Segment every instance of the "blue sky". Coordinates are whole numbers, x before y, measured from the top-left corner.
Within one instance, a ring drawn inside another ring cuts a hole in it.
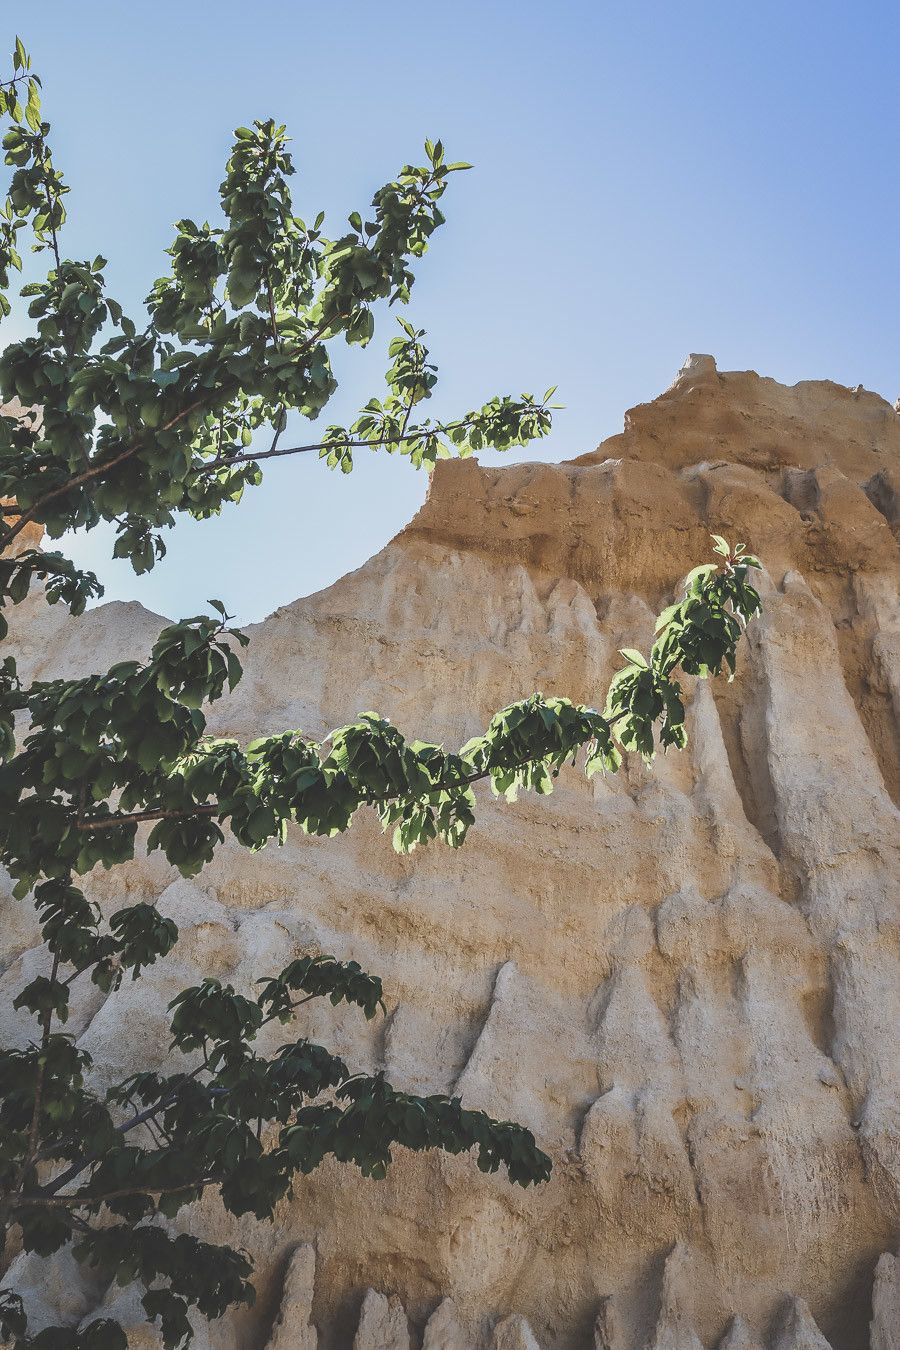
[[[332,231],[405,161],[417,157],[425,136],[442,137],[451,157],[474,161],[475,171],[457,177],[445,200],[448,220],[421,266],[408,316],[426,329],[442,376],[433,410],[450,415],[497,392],[541,391],[554,382],[565,405],[551,438],[516,457],[559,460],[586,451],[620,428],[624,409],[663,390],[689,351],[713,352],[721,369],[752,368],[786,382],[819,377],[874,389],[893,400],[900,391],[900,309],[898,8],[892,3],[740,3],[471,2],[214,3],[42,0],[14,16],[45,84],[45,113],[54,123],[57,160],[71,184],[66,249],[73,256],[105,254],[113,293],[135,306],[161,272],[175,218],[212,217],[233,126],[266,115],[287,123],[294,139],[296,207],[306,217],[324,207]],[[427,484],[406,462],[365,453],[351,477],[337,476],[306,456],[268,468],[264,485],[215,522],[178,524],[164,563],[144,579],[109,559],[110,539],[100,531],[73,543],[73,553],[100,572],[110,598],[135,598],[169,616],[194,612],[215,594],[243,620],[253,620],[361,564],[412,517]],[[337,361],[345,382],[324,422],[344,419],[380,387],[391,318],[371,346]]]

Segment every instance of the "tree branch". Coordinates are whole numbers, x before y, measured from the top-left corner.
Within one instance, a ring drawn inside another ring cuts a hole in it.
[[[42,1034],[32,1114],[26,1148],[17,1176],[15,1190],[20,1191],[29,1168],[36,1158],[46,1070],[46,1051],[49,1043],[52,1021],[52,1009],[49,1005],[42,1016]],[[60,962],[59,955],[55,953],[53,959],[50,979],[52,984],[56,980]]]
[[[186,811],[162,809],[108,816],[103,818],[76,822],[76,828],[85,831],[94,831],[134,823],[163,819],[188,819],[198,815],[214,815],[225,809],[219,802],[199,804]],[[395,801],[412,803],[435,793],[463,788],[489,777],[493,769],[489,768],[453,779],[439,781],[420,794],[404,794],[398,793],[381,796],[371,796],[360,799],[360,805],[386,805]],[[515,771],[536,762],[533,757],[506,765],[491,767],[505,771]],[[607,721],[607,725],[611,727],[629,715],[626,711]]]
[[[20,513],[16,524],[6,529],[0,537],[0,552],[6,549],[23,528],[41,512],[47,503],[90,481],[103,475],[138,453],[145,443],[144,437],[140,437],[112,459],[96,465],[69,479],[40,498],[25,513]],[[175,427],[194,411],[203,406],[215,391],[211,390],[208,394],[194,400],[161,427],[159,432],[166,432]],[[340,314],[322,322],[300,348],[300,355],[308,353],[328,328],[346,316]],[[255,456],[250,455],[213,461],[203,466],[204,470],[225,463],[268,457],[271,453],[295,453],[294,452],[268,452]],[[3,515],[11,514],[4,510]]]
[[[197,1077],[207,1066],[201,1063],[184,1078],[176,1087],[165,1092],[157,1101],[116,1126],[116,1132],[124,1134],[148,1121],[176,1100],[178,1092],[183,1085]],[[43,1188],[42,1194],[53,1195],[78,1176],[95,1162],[99,1161],[99,1154],[78,1159]]]
[[[232,456],[220,456],[197,467],[196,472],[203,472],[240,463],[318,451],[323,449],[368,448],[374,449],[380,446],[401,443],[406,440],[421,438],[429,434],[444,434],[471,424],[472,419],[462,419],[456,422],[433,426],[371,440],[352,438],[314,443],[287,448],[269,450],[256,453],[248,452]]]
[[[213,1175],[170,1187],[157,1188],[149,1184],[142,1187],[125,1188],[96,1195],[62,1195],[40,1192],[31,1194],[25,1193],[16,1202],[21,1205],[48,1206],[67,1206],[75,1208],[105,1204],[111,1200],[135,1196],[158,1196],[175,1194],[204,1188],[209,1185],[220,1184],[225,1178],[225,1174]]]
[[[220,808],[218,803],[198,804],[187,811],[164,809],[150,810],[125,814],[114,814],[98,819],[75,821],[75,827],[79,830],[89,832],[128,824],[172,818],[181,819],[201,815],[215,814]]]
[[[68,480],[39,499],[25,512],[21,515],[16,525],[6,530],[0,542],[0,547],[5,549],[29,521],[34,519],[47,503],[67,493],[73,489],[104,474],[137,453],[144,446],[144,439],[140,438],[112,459],[90,468]],[[163,432],[168,431],[178,424],[204,403],[205,398],[195,400],[159,429]]]

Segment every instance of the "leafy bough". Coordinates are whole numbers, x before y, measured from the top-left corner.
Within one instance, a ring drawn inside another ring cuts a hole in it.
[[[161,1228],[153,1219],[169,1219],[214,1186],[229,1213],[268,1218],[298,1176],[312,1173],[328,1155],[374,1179],[384,1178],[396,1145],[414,1151],[437,1148],[452,1154],[474,1149],[478,1167],[489,1173],[504,1165],[511,1179],[525,1185],[547,1179],[551,1165],[526,1129],[461,1107],[460,1099],[399,1093],[380,1075],[351,1074],[343,1060],[306,1039],[288,1041],[269,1057],[256,1054],[252,1043],[270,1021],[292,1022],[298,1007],[315,997],[356,1005],[371,1019],[382,1004],[381,983],[353,962],[341,963],[329,957],[304,957],[264,981],[258,998],[247,998],[212,978],[184,991],[171,1003],[172,1050],[199,1060],[193,1069],[168,1074],[138,1073],[112,1091],[105,1105],[83,1089],[91,1058],[60,1033],[50,1037],[42,1052],[44,1108],[49,1121],[18,1195],[3,1202],[6,1219],[19,1225],[26,1248],[47,1256],[72,1240],[78,1260],[143,1283],[146,1315],[159,1319],[167,1346],[190,1338],[189,1305],[206,1317],[217,1318],[233,1303],[253,1303],[252,1266],[244,1254]],[[28,1132],[38,1063],[32,1050],[0,1054],[0,1126],[7,1137]],[[99,1318],[80,1340],[62,1327],[16,1343],[31,1347],[124,1347],[125,1338],[117,1322]],[[26,1325],[20,1299],[8,1290],[0,1296],[0,1333],[21,1336]],[[87,1220],[103,1211],[122,1221],[92,1227]],[[49,1178],[37,1171],[50,1162],[68,1164]]]
[[[126,661],[100,677],[36,684],[24,700],[32,729],[21,752],[0,769],[0,802],[19,803],[19,816],[9,816],[0,840],[24,895],[36,881],[42,846],[34,842],[32,813],[54,822],[55,870],[81,872],[131,858],[139,823],[154,822],[147,842],[189,877],[200,870],[223,840],[224,822],[241,844],[257,850],[295,823],[309,834],[332,836],[346,830],[361,807],[373,807],[403,853],[435,837],[459,848],[475,818],[474,783],[488,778],[494,791],[513,801],[520,788],[546,794],[563,763],[583,752],[586,775],[619,769],[623,749],[652,760],[656,748],[686,745],[685,712],[679,673],[702,677],[735,670],[736,647],[744,626],[759,608],[759,596],[748,577],[759,561],[716,537],[723,564],[707,563],[691,572],[683,599],[661,613],[649,659],[634,649],[622,649],[627,664],[612,678],[603,714],[565,699],[535,694],[496,713],[484,733],[450,754],[439,745],[406,741],[398,729],[373,712],[332,732],[321,745],[297,730],[257,739],[243,749],[236,740],[207,738],[201,704],[215,701],[241,677],[234,645],[247,639],[220,619],[199,617],[163,630],[146,665]]]

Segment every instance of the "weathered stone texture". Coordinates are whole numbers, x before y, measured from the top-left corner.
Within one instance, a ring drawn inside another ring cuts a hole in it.
[[[628,414],[624,432],[575,462],[485,469],[473,461],[440,463],[422,511],[378,556],[327,590],[281,609],[251,630],[244,682],[215,718],[215,730],[243,735],[296,726],[317,734],[373,707],[411,734],[458,744],[500,706],[537,688],[595,704],[615,666],[617,646],[641,644],[684,573],[708,556],[710,531],[746,540],[765,562],[765,613],[745,645],[738,679],[694,689],[688,752],[590,784],[564,773],[553,797],[499,806],[482,793],[479,823],[461,853],[435,847],[400,859],[369,820],[336,842],[293,836],[261,857],[228,846],[194,884],[175,879],[155,857],[91,880],[100,903],[153,895],[182,928],[175,954],[103,1001],[84,988],[73,1024],[111,1077],[165,1055],[165,1005],[182,982],[210,972],[243,986],[310,948],[356,959],[385,978],[390,1014],[375,1025],[329,1008],[305,1008],[292,1032],[320,1037],[365,1070],[383,1067],[405,1089],[460,1092],[466,1103],[529,1123],[556,1162],[552,1182],[526,1194],[456,1158],[402,1157],[383,1184],[328,1166],[301,1185],[270,1226],[229,1221],[210,1200],[185,1219],[193,1229],[247,1246],[259,1263],[257,1310],[210,1332],[211,1345],[254,1350],[272,1325],[272,1350],[515,1347],[621,1350],[863,1350],[899,1347],[896,1249],[900,1216],[900,928],[898,924],[900,629],[897,552],[900,416],[878,396],[819,381],[788,388],[750,373],[718,373],[710,358],[692,358],[667,393]],[[37,675],[80,672],[146,650],[161,621],[136,605],[107,604],[75,622],[31,603],[16,635],[24,667]],[[2,900],[3,1036],[22,1036],[7,992],[40,958],[24,908]],[[73,1323],[94,1314],[105,1294],[56,1265],[40,1281],[27,1261],[20,1274],[36,1308],[55,1306]]]

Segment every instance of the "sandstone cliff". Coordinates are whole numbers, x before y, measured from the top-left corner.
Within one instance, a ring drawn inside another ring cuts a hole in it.
[[[484,796],[478,825],[460,854],[437,847],[400,859],[368,820],[337,842],[294,837],[257,857],[228,846],[194,884],[175,879],[155,858],[92,880],[98,899],[153,895],[182,928],[174,956],[106,999],[90,986],[81,992],[74,1028],[112,1076],[162,1060],[167,1000],[202,971],[248,983],[311,947],[354,958],[385,977],[390,1013],[373,1026],[346,1013],[316,1011],[297,1025],[369,1070],[383,1065],[401,1087],[460,1092],[466,1103],[529,1123],[556,1161],[552,1182],[526,1194],[455,1159],[403,1157],[383,1184],[327,1167],[300,1187],[272,1226],[234,1223],[210,1201],[186,1220],[197,1230],[244,1244],[258,1260],[259,1301],[253,1314],[210,1330],[208,1345],[228,1349],[527,1350],[697,1350],[722,1344],[729,1350],[898,1350],[900,1337],[900,855],[900,599],[900,416],[877,395],[817,381],[787,388],[751,373],[718,373],[711,358],[691,358],[670,391],[626,415],[625,432],[571,463],[487,469],[472,461],[439,464],[424,509],[376,558],[326,591],[281,609],[251,630],[244,681],[215,724],[240,736],[293,725],[320,734],[365,708],[375,707],[411,734],[458,743],[500,706],[535,689],[596,703],[623,644],[642,641],[684,572],[708,555],[710,530],[747,540],[767,565],[765,616],[754,624],[737,681],[695,687],[688,752],[590,784],[563,775],[554,797],[499,807]],[[103,605],[75,623],[35,604],[20,621],[17,643],[29,674],[79,673],[146,650],[162,621],[137,605]],[[66,1262],[21,1261],[14,1275],[34,1306],[76,1323],[115,1300]],[[8,993],[41,958],[26,906],[0,899],[0,1040],[24,1034]]]

